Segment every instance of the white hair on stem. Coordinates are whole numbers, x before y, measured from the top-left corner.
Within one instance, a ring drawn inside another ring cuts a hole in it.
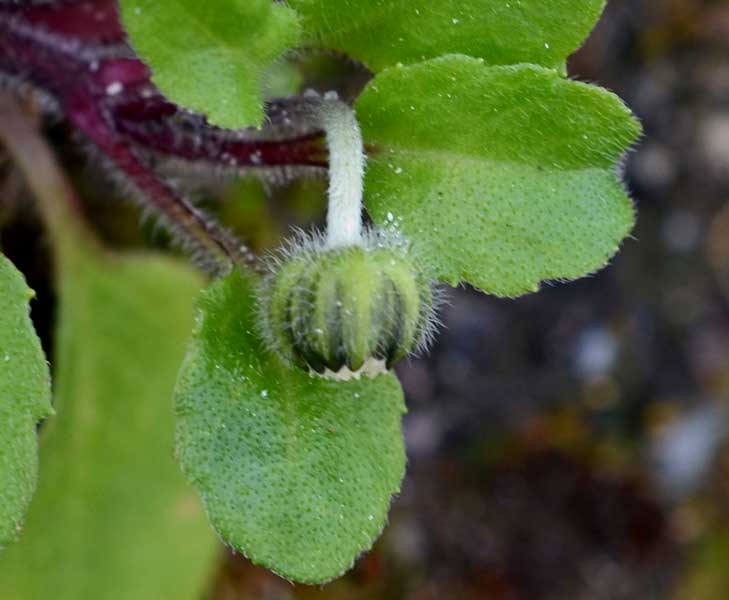
[[[318,117],[320,125],[325,132],[329,155],[329,180],[326,247],[335,248],[362,244],[362,204],[365,157],[361,132],[353,109],[338,99],[336,93],[330,92],[324,96],[318,110]]]

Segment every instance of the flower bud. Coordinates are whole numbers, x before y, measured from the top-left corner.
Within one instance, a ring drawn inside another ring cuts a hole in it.
[[[389,368],[397,361],[424,344],[432,326],[433,296],[431,285],[408,256],[402,246],[380,242],[329,249],[313,243],[290,253],[266,280],[261,290],[262,322],[265,336],[272,348],[293,364],[328,377],[345,379],[365,373],[372,375]]]

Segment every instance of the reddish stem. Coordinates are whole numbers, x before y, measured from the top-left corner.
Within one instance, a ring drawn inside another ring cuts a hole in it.
[[[57,0],[56,2],[32,5],[0,3],[0,71],[24,79],[52,96],[73,126],[80,130],[137,190],[139,203],[153,210],[193,248],[194,252],[217,271],[226,271],[232,264],[253,261],[252,255],[232,234],[196,208],[156,174],[141,150],[227,168],[300,166],[327,167],[322,132],[278,134],[267,140],[260,132],[243,131],[231,132],[211,126],[203,116],[181,110],[163,96],[151,81],[149,69],[138,58],[130,57],[115,0]]]
[[[176,232],[182,236],[185,243],[206,269],[222,274],[229,271],[233,264],[254,263],[255,257],[234,236],[176,192],[172,187],[158,178],[147,161],[131,146],[124,140],[119,138],[109,122],[108,116],[99,111],[92,97],[82,92],[66,98],[66,103],[69,119],[80,130],[112,161],[114,165],[138,191],[141,204],[150,208],[157,214]]]

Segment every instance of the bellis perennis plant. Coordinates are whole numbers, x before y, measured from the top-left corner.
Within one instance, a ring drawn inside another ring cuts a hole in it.
[[[197,297],[195,331],[175,383],[176,457],[222,541],[291,581],[322,584],[344,573],[380,534],[406,469],[401,420],[406,405],[392,365],[425,348],[437,332],[438,285],[469,284],[485,293],[513,297],[536,291],[544,281],[571,280],[600,270],[632,229],[633,205],[621,185],[620,159],[641,133],[625,104],[610,92],[566,77],[565,58],[585,39],[603,9],[603,0],[120,0],[0,3],[0,71],[5,91],[30,93],[43,111],[67,119],[94,156],[100,156],[130,197],[158,217],[213,279]],[[73,465],[74,450],[61,434],[71,429],[73,364],[81,359],[72,337],[87,324],[117,319],[97,342],[122,377],[108,394],[144,395],[146,405],[166,409],[164,387],[182,358],[163,344],[147,360],[164,361],[135,384],[122,378],[125,362],[139,359],[131,341],[125,354],[123,320],[146,323],[146,343],[182,339],[174,317],[201,282],[177,263],[145,257],[115,257],[112,262],[67,207],[73,194],[46,183],[18,142],[28,129],[15,129],[7,103],[0,112],[0,139],[32,183],[57,251],[60,294],[56,417],[49,421],[47,462],[41,457],[37,506],[53,506],[61,462]],[[36,422],[51,414],[47,367],[26,311],[30,292],[8,260],[0,262],[0,544],[10,544],[20,533],[36,481]],[[278,250],[260,258],[247,249],[245,241],[194,205],[157,167],[159,156],[226,174],[283,170],[287,176],[304,176],[328,168],[329,187],[326,231],[297,232]],[[262,84],[269,70],[292,53],[333,52],[359,64],[371,75],[352,107],[330,93],[264,99]],[[175,573],[210,556],[212,543],[196,522],[174,528],[161,517],[186,485],[148,459],[138,471],[129,453],[126,484],[142,494],[160,481],[154,502],[137,509],[148,517],[150,535],[179,548],[199,539],[199,554],[180,552]],[[0,571],[20,591],[36,585],[21,576],[41,556],[30,543],[43,546],[43,516],[28,515],[26,537],[0,554]],[[117,436],[88,435],[86,452],[126,457],[128,446]],[[144,316],[136,300],[149,292],[166,315]],[[123,559],[99,566],[98,575],[122,579]],[[74,597],[67,573],[56,573],[58,587]],[[167,438],[131,425],[129,436]],[[90,488],[72,477],[80,498],[90,498]],[[71,509],[64,514],[70,524],[87,527]],[[117,489],[105,474],[97,490]]]

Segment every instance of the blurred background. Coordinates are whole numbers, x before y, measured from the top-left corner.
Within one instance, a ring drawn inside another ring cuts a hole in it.
[[[605,14],[585,46],[570,61],[571,77],[605,86],[622,97],[643,122],[645,138],[625,160],[625,176],[638,210],[638,225],[610,266],[596,275],[567,285],[547,286],[538,294],[511,301],[488,297],[467,288],[453,290],[441,316],[445,326],[430,355],[398,366],[409,409],[404,423],[409,459],[408,473],[382,538],[348,575],[323,589],[292,585],[224,550],[208,597],[215,600],[254,599],[507,599],[640,599],[721,600],[729,597],[729,2],[725,0],[610,0]],[[255,180],[241,180],[201,194],[201,201],[261,250],[277,245],[291,224],[307,225],[323,215],[325,181],[313,179],[275,185]],[[0,206],[4,248],[40,294],[33,316],[47,346],[51,343],[53,295],[48,264],[48,243],[33,211],[25,209],[21,185],[5,171],[2,197],[18,199]],[[88,214],[110,245],[167,245],[166,235],[149,223],[140,229],[138,211],[121,200],[94,195],[104,176],[90,166],[62,123],[48,132],[83,198]],[[295,87],[337,88],[351,97],[366,80],[366,73],[328,57],[297,57],[270,77],[272,94]]]

